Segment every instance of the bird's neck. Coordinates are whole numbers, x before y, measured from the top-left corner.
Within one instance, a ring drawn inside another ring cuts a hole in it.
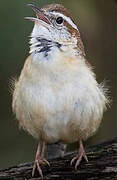
[[[34,58],[35,59],[39,60],[40,61],[48,60],[52,59],[51,60],[56,58],[57,55],[61,53],[65,55],[66,56],[71,57],[80,56],[83,54],[79,51],[78,51],[77,47],[72,44],[64,44],[64,45],[54,41],[47,39],[43,37],[32,37],[30,43],[31,44],[30,48],[30,52]]]
[[[55,42],[51,40],[41,37],[36,37],[38,38],[32,38],[30,42],[31,44],[30,49],[30,53],[38,54],[41,53],[45,53],[45,56],[47,56],[48,52],[50,52],[53,47],[55,47],[60,48],[61,46],[62,45],[57,42]]]

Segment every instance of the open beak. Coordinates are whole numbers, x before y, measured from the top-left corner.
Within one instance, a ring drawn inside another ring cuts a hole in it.
[[[42,25],[48,27],[46,26],[51,25],[51,23],[47,17],[42,10],[43,9],[41,9],[37,7],[32,4],[28,4],[28,6],[30,6],[36,14],[37,18],[31,17],[26,17],[26,19],[28,19],[32,21],[40,23]]]

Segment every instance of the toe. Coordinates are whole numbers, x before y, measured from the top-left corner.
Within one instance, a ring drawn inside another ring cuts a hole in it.
[[[78,156],[74,157],[71,161],[70,165],[72,166],[74,162],[78,157],[76,157]]]

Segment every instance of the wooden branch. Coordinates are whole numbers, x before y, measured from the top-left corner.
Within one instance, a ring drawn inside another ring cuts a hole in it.
[[[51,167],[42,167],[43,172],[44,176],[44,180],[65,180],[63,179],[70,180],[117,180],[117,139],[115,139],[101,144],[89,147],[87,149],[86,148],[89,161],[87,164],[85,161],[82,161],[78,169],[78,171],[73,170],[75,168],[70,166],[70,160],[76,155],[76,151],[65,155],[64,159],[58,158],[57,158],[50,160],[50,163]],[[8,180],[6,179],[13,180],[39,180],[41,179],[37,171],[35,178],[31,178],[32,167],[33,163],[27,163],[23,164],[8,168],[0,171],[0,179],[3,180]]]

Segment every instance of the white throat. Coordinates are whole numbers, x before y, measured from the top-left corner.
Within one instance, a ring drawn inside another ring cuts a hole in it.
[[[77,39],[74,38],[76,37],[72,37],[66,41],[60,40],[57,34],[58,33],[55,33],[53,29],[49,31],[48,29],[43,26],[35,24],[31,35],[30,46],[30,52],[34,57],[35,55],[35,59],[42,60],[43,58],[43,61],[46,60],[52,59],[56,57],[57,53],[62,53],[62,52],[69,57],[80,56],[82,55],[82,53],[77,47]]]

